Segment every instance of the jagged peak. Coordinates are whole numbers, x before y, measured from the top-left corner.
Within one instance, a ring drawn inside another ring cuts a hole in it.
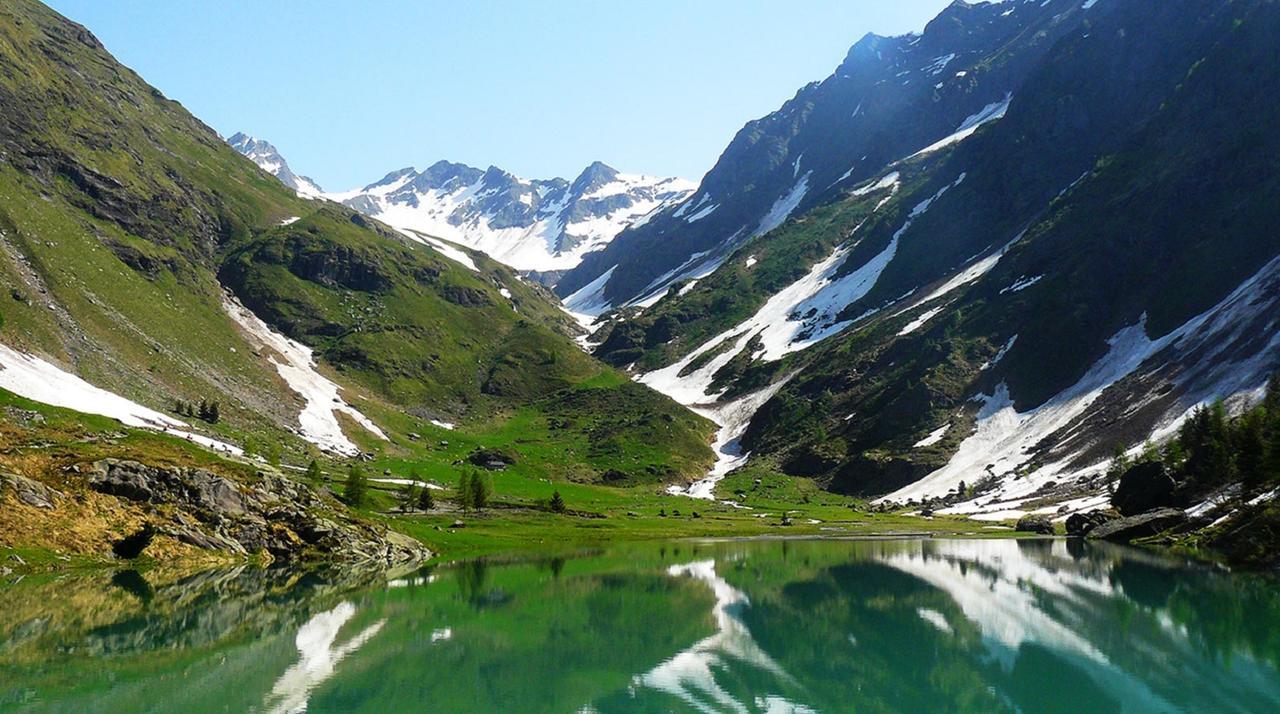
[[[368,191],[372,189],[390,184],[409,175],[417,174],[416,170],[413,165],[390,172],[378,181],[366,185],[362,190]]]

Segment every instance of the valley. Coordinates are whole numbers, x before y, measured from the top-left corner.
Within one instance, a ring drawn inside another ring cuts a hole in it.
[[[1280,700],[1280,150],[1280,3],[1275,0],[943,0],[907,34],[857,34],[919,7],[708,4],[668,6],[392,3],[359,9],[265,3],[246,8],[139,2],[110,11],[66,0],[8,0],[0,5],[0,598],[0,711],[375,712],[430,708],[459,712],[1194,711],[1273,712]],[[844,13],[859,19],[817,79],[759,104]],[[679,160],[719,113],[735,116],[723,151],[697,181]],[[147,65],[146,80],[114,55]]]
[[[1148,4],[1133,1],[953,3],[917,34],[859,39],[831,75],[740,130],[701,182],[621,172],[597,160],[572,179],[531,179],[443,160],[339,193],[325,190],[266,141],[239,132],[226,140],[114,59],[91,32],[31,0],[4,9],[0,126],[0,275],[9,293],[0,309],[0,386],[4,399],[3,469],[9,552],[48,570],[62,562],[113,563],[113,546],[146,529],[155,561],[348,557],[354,540],[311,538],[293,510],[237,506],[230,516],[189,482],[196,467],[273,503],[293,480],[307,488],[307,506],[392,549],[402,536],[443,557],[659,537],[1061,534],[1073,518],[1118,519],[1111,496],[1135,477],[1118,468],[1179,440],[1183,426],[1217,403],[1233,419],[1263,400],[1280,360],[1276,139],[1270,134],[1280,13],[1270,1]],[[1195,506],[1232,483],[1183,484],[1156,506],[1180,510],[1178,524],[1134,538],[1220,555],[1219,536],[1275,517],[1274,473],[1233,491],[1221,517]],[[106,459],[135,462],[126,491],[79,479]],[[483,481],[490,503],[469,506],[460,478]],[[93,530],[68,541],[58,531],[88,509]],[[1275,558],[1254,551],[1240,563],[1270,566]],[[248,527],[293,535],[240,537]]]

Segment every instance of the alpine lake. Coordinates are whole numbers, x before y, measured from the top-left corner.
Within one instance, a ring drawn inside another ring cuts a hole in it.
[[[1280,583],[1272,576],[1238,573],[1153,551],[1058,539],[926,539],[669,541],[436,564],[396,574],[252,567],[180,575],[130,570],[29,578],[0,586],[0,711],[66,712],[889,712],[1280,712]]]

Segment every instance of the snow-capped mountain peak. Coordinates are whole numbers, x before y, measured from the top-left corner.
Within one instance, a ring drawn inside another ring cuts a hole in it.
[[[494,165],[483,170],[463,164],[440,160],[421,171],[411,166],[392,171],[373,183],[345,192],[322,192],[313,182],[293,174],[274,146],[241,133],[228,139],[232,146],[305,196],[318,196],[339,202],[398,228],[429,234],[477,249],[519,270],[543,274],[549,281],[580,263],[584,255],[605,247],[622,229],[688,197],[697,185],[684,179],[625,174],[597,160],[589,165],[575,178],[525,179]],[[313,194],[298,186],[314,188]]]
[[[549,281],[582,262],[582,256],[606,246],[622,229],[690,196],[697,184],[682,179],[623,173],[600,161],[594,161],[574,179],[524,179],[495,165],[483,170],[450,161],[437,161],[421,171],[411,166],[393,171],[366,186],[342,192],[324,192],[309,179],[295,175],[281,155],[269,143],[238,132],[228,143],[303,196],[328,198],[398,228],[429,234],[474,248],[516,269],[541,274]]]
[[[312,179],[294,173],[273,144],[246,134],[241,131],[226,139],[230,145],[255,163],[265,171],[277,177],[280,181],[303,197],[314,198],[321,196],[324,192]]]

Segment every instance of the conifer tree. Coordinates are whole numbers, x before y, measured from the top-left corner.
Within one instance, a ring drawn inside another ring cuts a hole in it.
[[[470,509],[473,504],[472,475],[470,470],[463,470],[459,475],[458,483],[455,495],[455,499],[459,506],[464,512]]]
[[[418,495],[417,506],[419,510],[426,511],[432,511],[435,507],[434,496],[430,487],[424,485]]]
[[[357,508],[363,507],[367,497],[368,481],[362,469],[357,465],[352,465],[349,470],[344,489],[344,497],[347,504],[352,507]]]
[[[480,511],[487,507],[490,499],[492,488],[491,483],[487,475],[477,472],[472,474],[470,482],[471,498],[471,505],[475,510]]]
[[[401,490],[400,497],[400,508],[402,513],[407,513],[416,503],[418,499],[418,489],[416,480],[412,479],[406,481]]]
[[[566,509],[566,504],[559,491],[554,491],[549,505],[551,510],[556,513],[564,513]]]

